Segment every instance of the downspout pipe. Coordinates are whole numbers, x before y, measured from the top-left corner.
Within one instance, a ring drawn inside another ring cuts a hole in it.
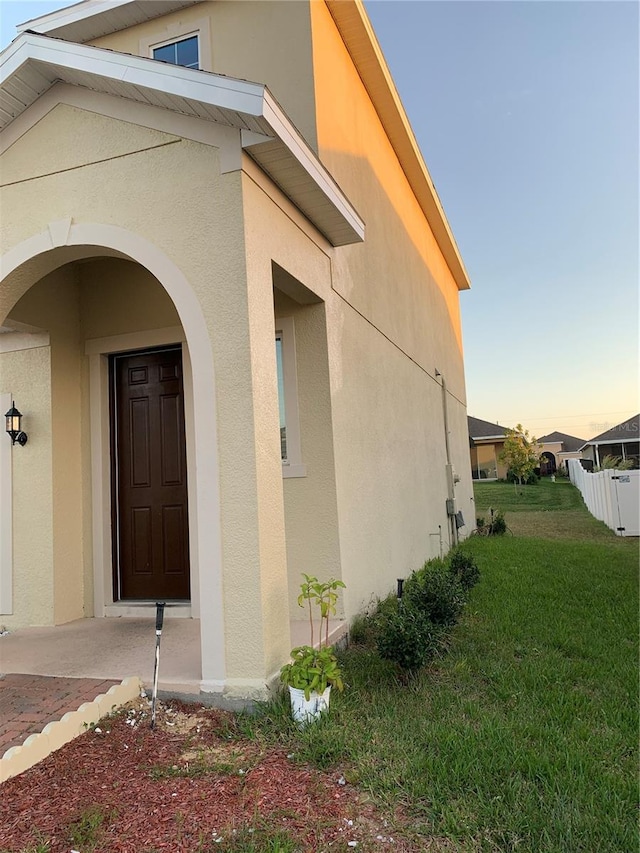
[[[449,437],[449,428],[446,381],[443,375],[436,369],[435,373],[436,377],[440,377],[441,383],[443,416],[445,440],[446,466],[447,490],[447,496],[450,501],[455,502],[455,487]],[[448,520],[450,537],[450,543],[453,547],[458,544],[458,533],[454,515],[448,514]]]

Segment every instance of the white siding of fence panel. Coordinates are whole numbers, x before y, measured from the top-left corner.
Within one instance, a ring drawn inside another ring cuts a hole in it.
[[[577,460],[567,460],[571,482],[579,489],[587,508],[592,515],[603,522],[619,536],[640,536],[640,471],[620,471],[609,469],[594,473],[586,472]]]
[[[616,495],[619,513],[617,527],[623,530],[616,530],[621,536],[640,536],[640,470],[616,472],[618,478],[612,481]]]
[[[600,487],[598,490],[600,499],[602,503],[603,520],[610,528],[615,530],[617,525],[616,523],[617,515],[616,495],[612,487],[611,477],[616,471],[605,470],[599,473],[603,476],[600,482]]]

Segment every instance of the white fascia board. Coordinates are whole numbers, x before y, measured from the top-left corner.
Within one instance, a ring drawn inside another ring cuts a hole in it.
[[[364,240],[365,228],[364,223],[327,170],[317,158],[312,150],[304,140],[269,91],[265,88],[263,115],[277,137],[282,141],[324,194],[340,212],[352,228],[358,235],[360,240]]]
[[[263,85],[201,72],[147,58],[136,57],[94,47],[71,43],[30,34],[24,34],[16,39],[0,56],[0,83],[4,83],[28,59],[60,67],[96,75],[120,82],[162,91],[169,94],[209,104],[258,117],[262,114],[262,103],[265,89]]]
[[[628,438],[611,438],[599,441],[590,441],[585,444],[582,449],[588,446],[595,446],[634,443],[638,442],[638,436],[634,437]]]
[[[89,17],[129,4],[133,0],[83,0],[83,1],[27,21],[17,26],[18,33],[33,29],[43,33],[47,33],[60,27],[76,23]]]
[[[83,1],[29,20],[17,26],[18,33],[31,30],[73,41],[86,41],[92,38],[142,23],[164,14],[164,11],[159,11],[157,2],[150,11],[146,0],[83,0]],[[196,4],[200,0],[164,0],[168,12],[176,11]],[[133,15],[126,16],[127,6],[131,8]],[[130,18],[130,24],[122,23]]]

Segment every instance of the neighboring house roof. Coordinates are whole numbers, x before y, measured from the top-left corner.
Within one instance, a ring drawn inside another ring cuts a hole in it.
[[[507,428],[501,426],[495,423],[488,422],[481,419],[468,416],[468,430],[470,438],[474,440],[505,439]]]
[[[327,6],[376,110],[381,122],[449,267],[459,290],[470,289],[469,278],[437,193],[367,14],[362,0],[327,0]],[[19,26],[18,31],[35,31],[77,42],[85,42],[194,4],[199,0],[110,0],[84,0],[75,5],[31,20]]]
[[[619,443],[636,442],[640,441],[640,414],[636,414],[627,420],[585,442],[580,449],[592,445]]]
[[[364,240],[364,223],[340,188],[264,85],[90,46],[71,43],[47,36],[26,32],[16,38],[0,55],[0,129],[4,129],[55,85],[62,82],[156,107],[187,117],[195,117],[240,131],[243,148],[335,247]]]
[[[542,445],[544,444],[559,443],[563,444],[563,450],[567,452],[578,452],[584,444],[584,440],[573,436],[556,431],[553,432],[538,439],[538,443]]]

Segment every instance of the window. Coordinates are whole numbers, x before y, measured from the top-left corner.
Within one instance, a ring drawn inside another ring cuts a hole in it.
[[[278,383],[280,432],[281,458],[284,464],[287,462],[286,416],[285,404],[284,373],[282,333],[278,332],[276,336],[277,379]]]
[[[158,46],[153,48],[152,56],[155,59],[198,70],[199,68],[199,48],[197,35],[190,35],[192,36]]]
[[[283,477],[306,477],[306,467],[301,460],[300,432],[298,410],[297,375],[295,348],[294,326],[292,318],[277,318],[275,344],[280,421],[280,442]]]
[[[161,27],[140,39],[139,44],[139,55],[198,70],[213,72],[211,49],[211,33],[210,20],[207,16],[203,18],[172,22],[169,26]],[[165,19],[159,18],[159,23]]]

